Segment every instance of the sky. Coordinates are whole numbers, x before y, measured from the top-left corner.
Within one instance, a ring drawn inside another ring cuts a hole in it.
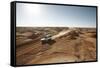
[[[51,5],[37,4],[21,3],[17,3],[16,12],[16,23],[17,25],[15,26],[26,27],[96,27],[96,7],[88,7],[72,6],[67,6],[55,5]]]

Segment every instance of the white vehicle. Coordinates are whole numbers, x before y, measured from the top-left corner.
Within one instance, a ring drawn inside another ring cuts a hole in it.
[[[51,36],[52,37],[49,33],[48,35],[44,35],[46,36],[42,38],[41,39],[42,44],[45,44],[51,42],[49,41],[53,41],[52,40]]]

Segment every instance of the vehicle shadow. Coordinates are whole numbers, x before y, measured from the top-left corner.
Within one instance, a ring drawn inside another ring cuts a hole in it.
[[[47,43],[50,45],[52,45],[57,42],[54,40],[52,40]]]
[[[41,43],[43,48],[42,47],[42,52],[47,50],[51,48],[51,44],[52,45],[57,41],[53,40],[48,41],[50,42],[45,43]]]
[[[49,44],[47,45],[52,45],[57,42],[55,40],[51,40],[45,43],[42,43],[42,45]]]

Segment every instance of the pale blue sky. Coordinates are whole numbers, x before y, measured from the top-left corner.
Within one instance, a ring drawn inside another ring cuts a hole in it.
[[[96,27],[96,7],[89,7],[69,6],[49,5],[37,4],[21,3],[17,3],[17,17],[16,22],[17,20],[17,26],[32,27],[36,26],[40,27],[44,26],[42,27],[53,27],[51,26],[56,27],[54,26],[63,27]]]

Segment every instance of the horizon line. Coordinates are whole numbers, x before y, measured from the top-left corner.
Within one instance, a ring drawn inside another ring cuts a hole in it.
[[[76,27],[66,26],[15,26],[18,27],[34,27],[32,28],[37,27],[64,27],[75,28],[96,28],[98,27],[93,27],[85,26],[87,27],[82,27],[74,26]]]

